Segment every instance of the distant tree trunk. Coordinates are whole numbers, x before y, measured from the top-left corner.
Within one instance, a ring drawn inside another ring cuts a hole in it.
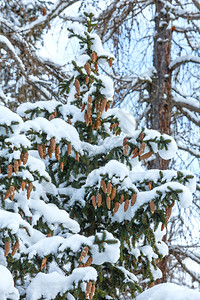
[[[155,28],[154,45],[153,64],[155,68],[157,73],[154,81],[152,86],[151,99],[151,103],[152,107],[151,112],[151,128],[158,130],[162,133],[170,134],[171,112],[172,105],[171,92],[171,72],[168,67],[170,62],[171,44],[171,37],[170,18],[167,12],[164,8],[163,1],[155,0],[155,6],[156,10],[155,15]],[[170,161],[165,161],[160,158],[151,163],[151,168],[167,169]]]
[[[168,67],[170,62],[171,44],[171,33],[170,18],[167,12],[164,8],[163,1],[155,0],[155,6],[156,10],[155,15],[155,26],[154,47],[153,64],[156,70],[156,76],[152,86],[151,101],[152,108],[151,111],[151,128],[157,130],[162,133],[170,134],[171,112],[172,107],[171,88],[171,73]],[[168,168],[170,160],[164,160],[157,156],[155,160],[150,163],[150,168],[155,169],[159,169],[163,170]],[[155,284],[167,281],[167,255],[159,265],[163,275],[161,279],[157,280]],[[163,241],[166,241],[166,236],[164,236]],[[167,1],[171,3],[171,0]]]

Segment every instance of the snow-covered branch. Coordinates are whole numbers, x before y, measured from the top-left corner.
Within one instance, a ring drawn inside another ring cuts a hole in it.
[[[191,55],[186,55],[181,57],[180,57],[172,61],[171,62],[169,65],[169,69],[172,71],[184,64],[190,62],[200,64],[200,57],[195,56]]]
[[[200,102],[197,100],[191,98],[187,99],[189,98],[177,97],[173,97],[172,101],[173,105],[174,106],[178,108],[181,107],[187,108],[188,110],[192,110],[191,111],[200,113]]]

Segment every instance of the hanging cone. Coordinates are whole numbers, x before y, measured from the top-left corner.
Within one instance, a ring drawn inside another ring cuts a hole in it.
[[[166,210],[166,222],[168,222],[170,218],[172,211],[172,207],[170,206],[171,207],[167,207]]]
[[[18,175],[19,165],[17,159],[14,163],[14,171],[16,175]]]
[[[126,199],[124,205],[124,211],[125,213],[128,209],[129,205],[129,201],[130,200]]]
[[[100,207],[102,202],[102,196],[99,192],[97,195],[97,206]]]
[[[106,204],[108,209],[110,210],[111,206],[111,201],[109,196],[107,196],[106,199]]]
[[[131,205],[132,207],[135,203],[137,198],[137,194],[133,194],[131,198]]]
[[[95,209],[97,205],[96,204],[96,196],[94,194],[92,197],[92,204]]]
[[[38,144],[37,147],[40,158],[43,159],[44,158],[43,155],[43,146],[40,144]]]
[[[89,299],[92,300],[94,296],[95,292],[95,284],[93,284],[90,295]]]
[[[80,83],[78,79],[76,77],[75,82],[76,83],[74,83],[77,94],[80,95]]]
[[[15,194],[15,188],[12,184],[9,189],[10,193],[10,199],[13,200],[14,200]]]
[[[8,241],[5,242],[4,250],[4,254],[5,258],[9,253],[10,249],[10,242]]]
[[[44,257],[44,259],[42,261],[40,269],[42,271],[46,265],[47,261],[47,257]]]
[[[91,265],[93,261],[92,257],[89,257],[85,265],[83,266],[86,267]]]
[[[112,190],[112,186],[111,182],[108,182],[107,187],[107,195],[110,196]]]
[[[100,110],[101,114],[102,114],[106,107],[107,101],[105,97],[101,102],[99,110]]]
[[[85,84],[88,85],[89,83],[89,76],[86,76],[85,80]]]
[[[117,190],[116,187],[113,187],[112,190],[110,198],[111,198],[111,201],[115,198]]]
[[[10,190],[7,190],[6,195],[5,193],[4,200],[5,200],[10,197]]]
[[[144,137],[145,133],[143,133],[145,132],[141,133],[140,137],[140,141],[142,141]]]
[[[113,59],[111,58],[109,58],[109,66],[111,67],[113,63]]]
[[[13,257],[19,248],[19,242],[17,241],[14,245],[14,247],[11,254]]]
[[[125,144],[124,149],[124,155],[126,156],[128,152],[129,148],[129,145],[127,144]]]
[[[33,187],[33,183],[31,181],[28,186],[27,193],[27,199],[31,198],[30,197],[30,195],[32,191]]]
[[[140,157],[144,152],[145,148],[146,145],[143,141],[140,147],[139,154]]]
[[[123,193],[120,197],[120,203],[121,205],[124,201],[124,197]]]
[[[46,148],[44,144],[42,145],[43,155],[44,160],[46,156]]]
[[[150,181],[148,185],[150,191],[152,188],[152,181]]]
[[[29,155],[28,152],[25,152],[23,156],[23,160],[22,161],[24,166],[26,163],[27,163]]]
[[[79,260],[81,262],[86,256],[89,250],[89,247],[87,246],[85,247],[84,247],[81,253]]]
[[[126,136],[123,140],[123,146],[125,146],[127,142],[127,138]]]
[[[79,161],[79,155],[77,151],[76,153],[76,159],[78,163]]]
[[[51,153],[54,153],[55,151],[56,143],[54,138],[53,137],[50,141],[50,149]]]
[[[140,157],[141,160],[146,159],[147,159],[152,156],[153,153],[151,152],[149,152],[141,156]]]
[[[87,284],[86,288],[85,297],[87,299],[89,299],[89,296],[91,292],[92,287],[92,283],[90,280]]]
[[[113,215],[118,211],[119,207],[119,202],[116,202],[114,207],[113,214]]]
[[[13,168],[11,164],[9,164],[8,167],[8,172],[7,170],[8,178],[8,179],[12,176],[13,170]]]
[[[59,156],[60,150],[58,145],[57,144],[55,151],[56,151],[55,154],[56,159],[59,160]]]
[[[155,204],[153,200],[151,202],[150,200],[149,206],[150,204],[150,209],[152,213],[152,215],[155,211]]]
[[[81,108],[81,112],[83,112],[85,108],[85,103],[83,103]]]
[[[62,172],[64,168],[64,165],[63,161],[60,161],[60,168]]]
[[[107,189],[105,181],[102,179],[101,182],[101,187],[104,193],[106,194],[107,193]]]
[[[90,75],[91,71],[91,67],[89,63],[90,62],[86,62],[85,66],[84,67],[88,75]]]
[[[68,147],[67,154],[70,155],[72,151],[72,145],[70,144],[68,144]]]
[[[139,155],[138,151],[138,147],[137,149],[136,147],[132,153],[132,158],[134,158],[138,156]]]
[[[101,124],[101,120],[99,119],[97,119],[96,122],[96,129],[98,130],[100,128]]]
[[[96,52],[92,52],[91,59],[92,57],[92,63],[95,63],[98,57],[97,56]]]

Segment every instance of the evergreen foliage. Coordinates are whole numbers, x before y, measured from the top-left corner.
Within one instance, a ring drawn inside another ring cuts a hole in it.
[[[86,22],[84,30],[74,26],[69,29],[71,36],[79,39],[80,55],[73,63],[73,73],[70,79],[60,84],[61,94],[67,94],[68,104],[56,101],[43,101],[21,104],[15,114],[3,106],[0,109],[0,158],[1,164],[0,185],[1,208],[0,213],[0,263],[11,272],[14,282],[10,281],[11,290],[1,290],[5,298],[16,299],[119,299],[122,294],[134,296],[136,291],[140,291],[145,287],[152,286],[154,281],[162,275],[156,264],[167,254],[167,246],[162,240],[175,200],[180,202],[183,208],[191,204],[193,192],[195,188],[195,177],[188,171],[163,171],[155,170],[145,171],[140,164],[156,153],[165,159],[170,159],[176,152],[176,144],[170,136],[146,129],[136,130],[134,118],[123,109],[110,108],[113,98],[113,85],[111,80],[100,72],[101,64],[108,67],[112,65],[114,57],[103,50],[99,37],[94,32],[93,13],[89,12],[84,15]]]

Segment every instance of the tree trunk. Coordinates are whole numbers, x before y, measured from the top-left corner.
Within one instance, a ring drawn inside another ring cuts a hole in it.
[[[171,73],[168,67],[170,62],[171,42],[171,34],[170,17],[167,12],[162,1],[158,0],[155,0],[155,6],[156,10],[155,17],[155,28],[154,45],[153,64],[155,68],[157,73],[154,81],[152,86],[151,99],[151,128],[157,130],[162,133],[170,134],[171,112],[172,103],[171,96]],[[158,157],[155,161],[151,163],[151,168],[167,169],[170,161],[165,161]]]
[[[168,67],[170,62],[171,44],[171,34],[170,17],[164,7],[167,1],[163,4],[163,1],[155,0],[155,6],[156,10],[155,15],[155,26],[154,47],[153,64],[156,70],[156,76],[152,86],[151,97],[151,128],[157,130],[161,133],[165,133],[170,135],[171,111],[172,107],[171,90],[171,73]],[[164,160],[157,156],[155,160],[150,163],[150,168],[163,170],[168,168],[170,161]],[[165,257],[162,262],[158,265],[162,272],[163,277],[155,282],[158,283],[166,282],[167,278],[167,257]],[[163,240],[166,241],[166,236],[164,236]],[[167,2],[172,2],[170,0]]]

